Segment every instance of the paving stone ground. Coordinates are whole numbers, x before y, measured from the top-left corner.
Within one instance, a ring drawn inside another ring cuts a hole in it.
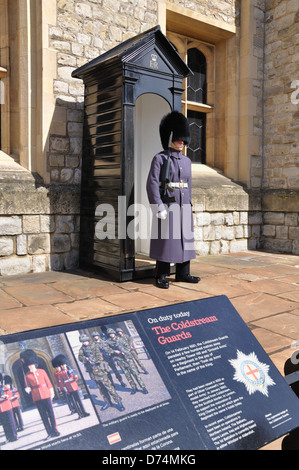
[[[125,313],[219,295],[226,295],[282,374],[285,361],[293,354],[299,336],[299,256],[276,254],[254,251],[233,254],[201,257],[192,262],[192,274],[201,276],[201,282],[197,284],[176,283],[171,276],[169,290],[158,289],[153,283],[153,279],[148,279],[119,283],[106,278],[98,273],[79,270],[74,271],[37,273],[24,275],[0,277],[0,335],[47,327]],[[265,448],[280,450],[280,439]]]

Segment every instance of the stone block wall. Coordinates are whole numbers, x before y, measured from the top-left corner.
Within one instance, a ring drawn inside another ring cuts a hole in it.
[[[248,248],[253,250],[260,249],[270,252],[281,253],[287,253],[295,255],[299,255],[299,212],[255,212],[249,214],[248,218],[249,222],[248,232],[249,234],[249,239]]]
[[[299,255],[299,214],[298,210],[299,204],[299,194],[295,191],[275,191],[249,192],[249,209],[248,218],[249,228],[248,226],[249,239],[248,248],[253,250],[260,249],[270,252],[283,253],[287,253],[295,255]]]
[[[298,78],[299,44],[298,40],[299,22],[298,2],[293,0],[266,2],[265,23],[264,104],[264,147],[262,193],[263,218],[259,246],[265,250],[299,255],[299,144],[298,140],[299,130],[299,101],[295,99],[297,95],[295,90]]]
[[[239,210],[220,212],[209,212],[197,210],[194,215],[194,226],[195,248],[197,255],[201,256],[234,253],[248,250],[248,212]]]
[[[299,59],[299,43],[298,39],[299,25],[299,18],[298,1],[294,0],[276,1],[266,2],[267,6],[265,22],[266,26],[265,43],[265,51],[264,102],[264,162],[263,189],[299,191],[299,144],[298,140],[299,126],[299,107],[298,100],[294,99],[295,84],[299,77],[298,65]]]
[[[225,254],[246,251],[248,248],[249,231],[248,233],[249,196],[242,186],[236,184],[221,174],[212,169],[207,167],[199,168],[194,167],[193,190],[194,233],[195,243],[195,249],[198,256]]]
[[[258,105],[258,111],[253,123],[255,135],[261,136],[260,147],[255,155],[251,155],[251,209],[249,213],[249,248],[282,253],[299,254],[298,244],[299,200],[299,168],[298,133],[299,104],[298,95],[299,83],[298,64],[299,44],[298,39],[299,23],[298,0],[275,0],[266,2],[255,1],[254,15],[256,20],[256,29],[254,37],[254,54],[257,59],[258,67],[258,79],[253,83]]]
[[[0,187],[0,276],[21,274],[32,272],[42,272],[50,270],[60,270],[76,268],[78,264],[80,216],[80,209],[79,204],[80,196],[77,186],[67,187],[60,185],[53,185],[47,188],[43,187],[36,188],[34,184],[22,181],[16,191],[16,179],[8,186]]]
[[[274,250],[287,253],[299,254],[299,218],[298,213],[272,212],[264,212],[264,223],[262,228],[263,246],[266,250],[277,248]]]

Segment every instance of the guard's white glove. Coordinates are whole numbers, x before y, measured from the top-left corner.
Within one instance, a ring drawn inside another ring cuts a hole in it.
[[[167,212],[168,211],[164,210],[160,212],[159,212],[155,215],[157,215],[157,218],[164,220],[167,218]]]

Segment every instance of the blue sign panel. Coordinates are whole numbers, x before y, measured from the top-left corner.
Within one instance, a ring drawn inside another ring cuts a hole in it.
[[[298,399],[225,295],[206,299],[50,328],[9,335],[1,337],[0,449],[79,450],[95,449],[113,451],[176,452],[202,450],[256,450],[299,427],[299,404]]]

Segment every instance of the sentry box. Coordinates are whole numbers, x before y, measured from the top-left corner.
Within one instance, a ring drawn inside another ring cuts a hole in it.
[[[115,280],[124,281],[152,276],[155,267],[154,261],[149,259],[149,250],[152,214],[147,200],[146,189],[146,180],[153,156],[162,150],[159,134],[159,124],[162,117],[173,109],[181,111],[182,89],[183,79],[192,73],[158,26],[128,40],[74,71],[72,76],[83,80],[85,87],[85,107],[82,168],[80,258],[80,267],[101,271]]]

